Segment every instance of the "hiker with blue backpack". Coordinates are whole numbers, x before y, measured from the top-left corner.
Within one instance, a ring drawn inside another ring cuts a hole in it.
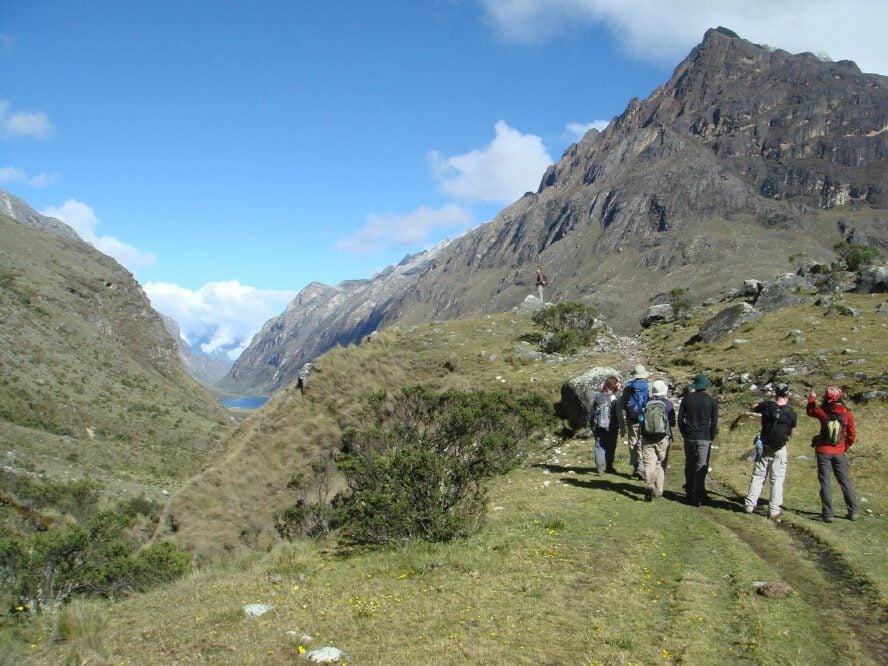
[[[619,379],[615,376],[610,376],[605,381],[600,392],[595,395],[591,411],[590,426],[593,431],[595,444],[596,473],[600,475],[604,473],[616,473],[613,465],[618,438],[625,436],[626,428],[622,412],[616,395],[619,388]]]
[[[625,414],[625,419],[630,458],[630,464],[632,468],[632,476],[645,481],[645,470],[641,452],[640,418],[649,396],[650,387],[647,379],[650,375],[642,364],[635,366],[632,373],[633,379],[629,381],[624,389],[621,399],[621,407]]]
[[[782,511],[783,489],[788,460],[787,443],[797,425],[797,417],[789,401],[790,390],[788,385],[781,383],[775,386],[775,400],[764,400],[751,406],[751,410],[761,415],[761,431],[756,438],[756,455],[748,492],[745,501],[745,512],[750,515],[754,512],[764,485],[766,476],[770,476],[769,518],[779,522]]]
[[[709,468],[709,463],[712,445],[717,433],[718,425],[718,405],[716,400],[705,391],[713,385],[703,372],[697,374],[689,387],[691,392],[684,396],[679,406],[678,427],[684,439],[685,465],[685,487],[688,501],[695,506],[700,506],[706,502],[707,494],[705,483]]]
[[[667,397],[668,387],[663,380],[655,380],[651,386],[651,394],[643,410],[640,422],[641,450],[646,478],[645,482],[644,499],[650,503],[655,497],[662,497],[665,482],[665,471],[668,459],[669,446],[672,440],[672,430],[676,423],[675,409]]]
[[[816,393],[812,391],[808,396],[806,415],[817,418],[821,426],[820,433],[813,438],[811,445],[815,447],[822,508],[821,518],[825,522],[833,522],[832,489],[832,479],[833,473],[840,486],[848,513],[847,518],[853,521],[859,518],[857,499],[850,477],[845,454],[856,441],[856,426],[853,414],[842,402],[843,392],[838,386],[831,385],[826,387],[822,403],[818,407]]]

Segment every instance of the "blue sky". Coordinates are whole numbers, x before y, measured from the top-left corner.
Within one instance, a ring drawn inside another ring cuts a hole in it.
[[[882,33],[888,14],[881,0],[834,2],[800,1],[727,3],[690,0],[522,0],[332,1],[328,2],[196,0],[2,0],[0,14],[0,185],[41,212],[58,217],[134,273],[159,310],[176,318],[190,340],[203,342],[206,349],[240,349],[268,318],[277,314],[308,282],[365,278],[402,257],[488,220],[527,190],[535,190],[546,167],[591,126],[602,127],[635,96],[643,98],[660,85],[709,27],[724,25],[755,42],[855,61],[865,70],[888,74],[888,50]]]

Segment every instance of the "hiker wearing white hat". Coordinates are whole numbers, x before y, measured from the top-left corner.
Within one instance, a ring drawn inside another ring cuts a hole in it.
[[[646,501],[651,501],[656,497],[662,496],[665,483],[665,472],[670,444],[672,440],[672,429],[676,424],[675,408],[667,397],[668,385],[662,380],[655,380],[651,386],[651,395],[645,406],[640,424],[641,438],[641,449],[646,477],[644,496]]]
[[[641,438],[639,420],[649,396],[650,386],[647,380],[650,374],[643,365],[637,364],[631,373],[633,378],[626,386],[621,397],[621,407],[625,414],[627,437],[633,476],[642,480],[646,479],[644,464],[641,454]]]

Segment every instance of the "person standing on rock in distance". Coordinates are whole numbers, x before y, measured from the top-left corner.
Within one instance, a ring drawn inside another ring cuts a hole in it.
[[[536,285],[541,303],[545,304],[544,297],[544,288],[548,286],[548,280],[545,274],[544,274],[540,265],[536,265]]]
[[[646,378],[650,376],[643,364],[635,365],[632,373],[633,379],[628,382],[621,397],[621,409],[624,411],[630,457],[631,473],[635,478],[645,480],[644,463],[641,456],[641,438],[639,421],[648,398],[650,386]]]
[[[665,470],[667,465],[669,448],[672,438],[672,430],[676,424],[675,410],[671,402],[667,397],[668,387],[663,380],[655,380],[651,386],[651,395],[646,404],[641,425],[641,450],[646,478],[645,483],[645,501],[651,502],[655,497],[662,497],[665,483]]]
[[[626,428],[622,410],[619,407],[619,402],[616,395],[619,389],[619,379],[615,376],[610,376],[605,381],[600,392],[595,395],[590,421],[590,426],[593,431],[595,444],[596,473],[600,475],[604,473],[616,473],[613,464],[618,437],[625,436]]]
[[[782,509],[784,479],[786,475],[788,454],[787,443],[797,425],[797,417],[789,401],[790,390],[788,385],[780,383],[775,386],[775,401],[765,400],[750,406],[751,411],[761,414],[761,431],[758,440],[762,446],[757,446],[756,456],[752,472],[748,493],[745,499],[745,511],[749,514],[754,513],[766,476],[770,475],[770,488],[769,517],[778,522]]]
[[[808,396],[806,415],[817,418],[821,426],[820,433],[811,441],[815,449],[822,507],[821,517],[824,522],[833,522],[832,489],[832,476],[835,475],[842,492],[848,513],[847,518],[853,521],[859,518],[858,506],[855,491],[851,481],[845,454],[856,441],[856,425],[854,417],[842,401],[843,391],[837,386],[830,385],[826,387],[822,403],[819,407],[816,402],[816,394],[812,391]]]
[[[706,493],[705,482],[709,467],[709,462],[712,444],[717,434],[718,422],[718,405],[715,399],[705,391],[713,385],[703,372],[697,374],[690,386],[692,392],[684,396],[680,404],[678,416],[678,426],[684,440],[685,462],[685,488],[689,502],[693,505],[699,506],[706,502]]]

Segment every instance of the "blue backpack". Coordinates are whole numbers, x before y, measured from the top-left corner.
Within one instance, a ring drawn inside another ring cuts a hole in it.
[[[629,421],[634,423],[639,421],[649,397],[649,384],[646,380],[638,379],[634,379],[627,384],[628,398],[626,405],[626,411]]]

